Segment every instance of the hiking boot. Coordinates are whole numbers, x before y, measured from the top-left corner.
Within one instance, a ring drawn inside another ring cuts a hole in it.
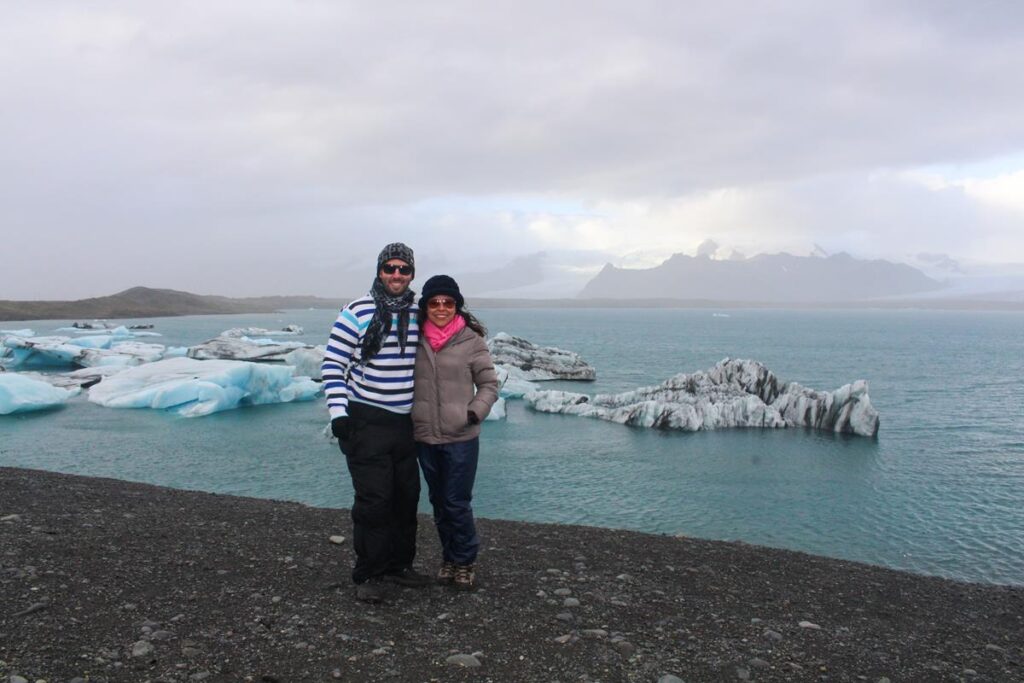
[[[437,576],[437,582],[444,585],[449,585],[453,583],[455,575],[456,566],[453,562],[445,561],[439,570]]]
[[[384,574],[381,579],[388,582],[408,587],[423,587],[434,583],[433,578],[428,575],[417,572],[411,567],[407,567],[395,572]]]
[[[475,580],[474,565],[456,565],[454,573],[453,582],[455,589],[468,591],[473,589]]]
[[[356,599],[360,601],[372,604],[377,604],[383,602],[384,598],[384,591],[379,581],[374,579],[371,579],[365,582],[357,584],[355,588]]]

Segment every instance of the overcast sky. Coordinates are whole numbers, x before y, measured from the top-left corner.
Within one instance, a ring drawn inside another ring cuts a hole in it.
[[[605,263],[648,268],[676,252],[692,254],[709,238],[719,247],[716,257],[783,251],[805,255],[814,249],[921,264],[920,254],[946,254],[968,270],[1024,262],[1024,2],[865,1],[461,2],[409,3],[320,1],[129,2],[3,2],[0,74],[0,299],[57,299],[104,295],[137,285],[230,295],[292,294],[353,295],[366,291],[377,251],[388,241],[407,241],[417,252],[419,281],[440,270],[473,284],[471,294],[570,295]]]

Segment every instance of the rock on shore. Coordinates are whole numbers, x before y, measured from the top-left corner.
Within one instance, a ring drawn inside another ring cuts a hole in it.
[[[1020,681],[1023,675],[1024,588],[966,584],[855,563],[745,545],[594,528],[480,520],[479,590],[465,595],[439,587],[391,590],[386,604],[371,607],[355,601],[348,576],[352,555],[350,530],[347,511],[20,469],[0,469],[0,680],[73,681],[536,681]],[[439,551],[431,523],[421,517],[419,565],[433,571]]]

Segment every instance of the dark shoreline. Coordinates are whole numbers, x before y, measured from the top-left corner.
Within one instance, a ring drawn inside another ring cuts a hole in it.
[[[30,681],[322,681],[338,680],[655,681],[669,673],[683,680],[1024,681],[1024,587],[971,584],[757,546],[585,527],[479,520],[484,547],[479,565],[480,591],[460,595],[441,588],[393,590],[387,605],[371,607],[355,602],[349,582],[351,544],[331,544],[330,535],[351,536],[347,511],[16,468],[0,468],[0,681],[17,674]],[[430,521],[421,517],[419,566],[433,571],[437,544]],[[481,666],[469,669],[446,661],[452,654],[474,655]]]

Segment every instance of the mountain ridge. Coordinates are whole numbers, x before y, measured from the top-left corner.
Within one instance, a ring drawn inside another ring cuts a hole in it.
[[[945,285],[909,265],[880,260],[860,260],[843,252],[826,257],[814,256],[796,256],[783,252],[776,254],[761,254],[742,260],[714,260],[706,256],[690,256],[677,252],[656,267],[643,269],[624,269],[608,263],[580,291],[578,298],[642,299],[650,297],[738,301],[757,301],[767,303],[791,303],[867,301],[894,296],[904,296],[942,289]]]

